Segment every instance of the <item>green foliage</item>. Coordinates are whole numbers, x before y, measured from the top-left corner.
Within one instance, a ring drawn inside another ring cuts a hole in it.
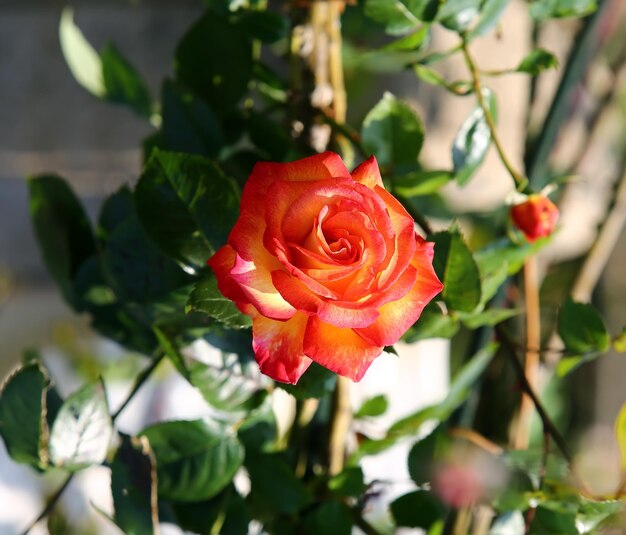
[[[183,502],[193,502],[210,498],[226,487],[243,462],[244,450],[236,435],[233,431],[225,426],[200,420],[192,421],[174,421],[159,423],[145,429],[140,435],[147,438],[156,458],[158,487],[159,496]]]
[[[444,285],[442,296],[450,308],[465,312],[471,312],[479,304],[481,296],[481,284],[479,270],[471,252],[467,246],[458,230],[453,230],[433,234],[429,239],[435,243],[435,249],[436,253],[433,265],[438,276]]]
[[[49,440],[50,460],[52,464],[70,471],[77,471],[92,465],[102,463],[106,457],[113,433],[113,428],[105,394],[104,385],[100,380],[86,385],[68,397],[60,408],[52,426]]]
[[[121,442],[111,463],[111,484],[114,508],[114,520],[117,526],[129,535],[150,535],[158,526],[158,512],[153,509],[157,499],[157,492],[156,469],[154,456],[147,441],[121,434]]]
[[[237,308],[233,302],[224,297],[218,289],[215,277],[212,273],[207,273],[195,286],[190,295],[186,310],[201,312],[233,328],[241,328],[250,327],[252,323],[249,316],[242,314]]]
[[[558,59],[551,53],[542,49],[535,49],[530,52],[519,64],[516,69],[519,72],[524,72],[533,75],[537,75],[546,70],[556,68],[558,67]]]
[[[14,372],[4,383],[0,397],[0,433],[9,454],[16,462],[27,464],[35,468],[44,469],[48,463],[48,444],[49,422],[46,416],[54,407],[47,407],[51,400],[53,406],[58,399],[58,394],[53,390],[46,372],[37,362],[25,366]]]
[[[452,149],[452,156],[455,178],[459,185],[465,185],[471,178],[483,161],[491,142],[491,133],[481,106],[476,106],[461,126],[453,142]],[[487,104],[487,108],[495,122],[497,117],[496,102],[495,97],[491,91],[483,89],[483,97]]]
[[[364,147],[370,153],[375,155],[380,166],[390,172],[402,173],[414,169],[423,143],[424,131],[421,120],[412,108],[407,104],[399,100],[390,93],[385,93],[383,97],[367,115],[363,122],[362,133]]]
[[[135,201],[138,214],[146,231],[154,242],[167,254],[189,268],[197,269],[205,265],[212,253],[224,244],[238,214],[239,195],[235,183],[224,175],[216,165],[201,157],[155,150],[146,165],[135,192]],[[168,219],[163,218],[164,213],[168,213]]]
[[[541,21],[551,18],[574,17],[578,17],[586,15],[594,11],[597,7],[597,0],[534,0],[530,6],[530,14],[535,19]]]
[[[378,395],[364,401],[360,408],[355,412],[354,417],[355,419],[379,416],[386,412],[388,405],[387,397],[383,395]]]
[[[417,528],[421,528],[427,530],[437,522],[444,519],[447,512],[445,507],[433,493],[432,491],[424,490],[417,490],[401,496],[391,503],[390,508],[397,525],[406,527]]]

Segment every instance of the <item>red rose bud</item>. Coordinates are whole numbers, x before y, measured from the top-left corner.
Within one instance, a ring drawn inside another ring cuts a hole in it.
[[[531,194],[525,202],[515,205],[511,207],[511,217],[516,227],[523,232],[528,241],[532,242],[539,238],[547,236],[551,234],[555,226],[559,216],[559,210],[550,199],[540,194]]]
[[[290,163],[257,163],[243,190],[240,215],[225,245],[207,262],[215,273],[220,291],[252,319],[253,349],[261,371],[277,381],[295,383],[313,361],[354,381],[360,380],[373,360],[381,354],[384,347],[395,343],[419,317],[424,307],[443,288],[432,267],[434,244],[426,242],[416,234],[413,220],[400,203],[385,190],[376,160],[372,157],[350,173],[338,154],[328,152]]]

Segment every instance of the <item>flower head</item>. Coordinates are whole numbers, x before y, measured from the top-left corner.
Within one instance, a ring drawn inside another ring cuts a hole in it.
[[[516,227],[523,232],[528,241],[532,242],[542,237],[550,235],[554,229],[559,216],[558,208],[554,204],[549,198],[542,194],[532,194],[523,202],[512,206],[510,211],[512,219]]]
[[[278,381],[295,383],[313,361],[357,382],[385,346],[395,343],[418,318],[424,307],[443,288],[432,267],[433,244],[426,242],[416,234],[413,221],[401,204],[384,189],[376,160],[373,156],[350,173],[338,154],[327,152],[290,163],[260,163],[255,166],[243,191],[240,216],[225,245],[208,262],[216,274],[220,291],[253,319],[253,348],[262,372]]]

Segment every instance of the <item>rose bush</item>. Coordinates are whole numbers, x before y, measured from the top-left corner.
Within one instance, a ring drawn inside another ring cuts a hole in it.
[[[542,237],[550,235],[554,229],[559,216],[559,212],[557,207],[549,198],[541,194],[530,194],[526,201],[515,205],[511,207],[511,216],[514,224],[524,234],[528,241],[532,242]]]
[[[290,163],[260,163],[256,165],[243,190],[240,215],[225,245],[208,262],[216,274],[220,291],[236,303],[239,309],[253,318],[253,348],[262,372],[278,381],[295,383],[313,361],[355,381],[360,380],[373,360],[389,345],[395,343],[418,318],[424,307],[443,288],[432,267],[433,246],[416,234],[413,220],[399,202],[385,190],[375,157],[371,157],[350,173],[338,154],[327,152]]]

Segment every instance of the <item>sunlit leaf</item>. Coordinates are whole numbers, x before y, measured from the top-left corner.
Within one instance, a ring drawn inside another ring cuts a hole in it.
[[[103,383],[99,381],[86,385],[68,397],[63,404],[52,426],[49,443],[51,464],[73,471],[79,470],[95,464],[100,464],[105,460],[113,433],[112,421],[109,412]]]
[[[102,98],[106,95],[106,90],[100,57],[90,44],[85,38],[82,32],[74,22],[74,16],[72,7],[66,7],[62,12],[59,29],[59,35],[62,51],[68,65],[76,81],[93,95]]]
[[[364,119],[362,130],[363,144],[368,152],[375,155],[379,163],[382,167],[400,172],[404,169],[408,171],[415,168],[423,142],[424,132],[421,120],[415,111],[408,105],[387,92],[383,97],[370,111]]]
[[[483,161],[491,142],[491,133],[481,106],[476,106],[463,123],[455,137],[452,148],[452,157],[456,179],[459,184],[463,185],[467,183]],[[497,118],[496,101],[492,92],[485,88],[482,93],[494,122]]]

